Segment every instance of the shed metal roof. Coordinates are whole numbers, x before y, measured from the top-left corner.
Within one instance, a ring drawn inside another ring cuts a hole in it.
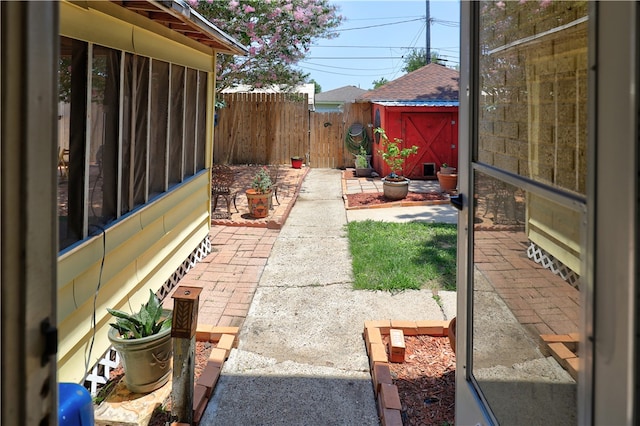
[[[416,106],[439,107],[459,107],[459,101],[380,101],[372,100],[371,103],[378,104],[384,106]]]

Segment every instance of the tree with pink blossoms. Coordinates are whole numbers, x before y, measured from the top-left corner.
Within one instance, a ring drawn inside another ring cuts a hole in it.
[[[219,28],[248,48],[249,54],[245,56],[217,55],[218,75],[217,90],[242,84],[246,84],[257,88],[274,85],[290,87],[306,81],[307,75],[294,66],[305,57],[311,44],[319,39],[335,37],[339,34],[333,30],[339,26],[343,18],[338,12],[338,8],[327,0],[188,0],[197,10]]]

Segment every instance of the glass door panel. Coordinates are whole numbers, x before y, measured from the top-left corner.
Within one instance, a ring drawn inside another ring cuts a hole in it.
[[[472,225],[470,229],[468,321],[471,347],[465,359],[471,367],[469,378],[489,416],[498,424],[577,424],[577,382],[580,360],[582,306],[581,277],[585,257],[587,157],[587,87],[588,29],[587,2],[505,2],[481,1],[473,8],[477,14],[478,73],[472,80],[477,83],[472,110],[476,111],[469,166],[471,171],[470,189]]]
[[[500,424],[576,424],[576,403],[578,360],[580,302],[579,275],[545,250],[550,247],[568,247],[565,254],[570,258],[580,258],[580,237],[574,242],[562,239],[562,235],[580,236],[581,213],[570,208],[476,170],[474,175],[473,284],[473,350],[472,355],[473,375],[489,407]]]

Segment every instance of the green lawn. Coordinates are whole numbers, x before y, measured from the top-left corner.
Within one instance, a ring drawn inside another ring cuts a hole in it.
[[[354,288],[359,289],[382,290],[425,289],[456,290],[456,259],[457,227],[453,224],[432,224],[419,222],[401,223],[392,223],[367,220],[360,222],[350,222],[347,226],[353,270],[355,279]]]

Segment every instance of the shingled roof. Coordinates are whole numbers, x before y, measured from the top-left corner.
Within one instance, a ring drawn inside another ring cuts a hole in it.
[[[350,86],[345,86],[325,92],[318,93],[315,98],[316,102],[352,102],[367,91],[352,85],[348,85]]]
[[[453,69],[435,63],[431,63],[373,90],[369,90],[357,99],[357,101],[417,103],[446,103],[459,102],[459,72]]]

